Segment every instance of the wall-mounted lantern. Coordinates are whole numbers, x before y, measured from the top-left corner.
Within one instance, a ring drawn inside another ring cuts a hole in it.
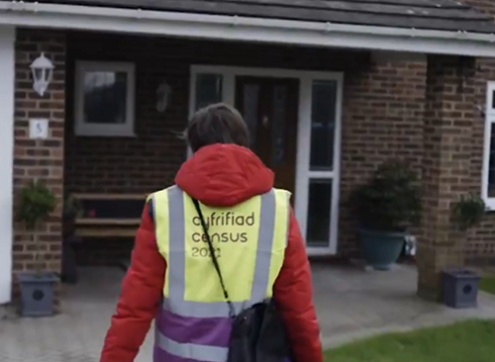
[[[166,81],[167,80],[163,80],[159,85],[156,91],[156,110],[161,113],[165,112],[168,107],[172,90],[170,86]]]
[[[42,53],[39,57],[34,60],[30,66],[32,74],[33,80],[33,88],[40,96],[44,95],[52,79],[54,66],[52,62]]]

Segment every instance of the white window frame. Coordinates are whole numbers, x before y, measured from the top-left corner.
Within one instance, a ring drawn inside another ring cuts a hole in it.
[[[330,237],[328,246],[319,247],[306,245],[308,255],[336,255],[338,248],[339,202],[340,190],[341,129],[342,117],[343,87],[343,72],[329,72],[263,68],[251,68],[224,66],[192,65],[190,72],[189,119],[195,113],[196,95],[196,81],[198,74],[217,74],[222,75],[222,101],[228,104],[235,105],[235,80],[237,76],[253,76],[283,78],[294,78],[299,80],[299,102],[295,190],[295,211],[304,240],[306,241],[309,183],[312,178],[332,179],[331,221],[329,219]],[[334,162],[332,171],[310,171],[311,114],[312,94],[312,85],[315,80],[327,80],[336,81],[338,85],[337,92],[334,141]],[[192,153],[188,146],[187,156],[191,157]]]
[[[135,137],[134,129],[135,111],[135,65],[132,63],[88,61],[76,61],[75,98],[75,125],[74,130],[76,136],[109,137]],[[127,83],[126,120],[124,124],[102,124],[88,123],[84,122],[83,109],[83,92],[82,81],[84,74],[89,71],[100,71],[123,72],[127,73]]]
[[[489,169],[490,156],[491,140],[491,134],[492,128],[495,123],[495,108],[492,108],[493,100],[493,94],[495,90],[495,81],[487,81],[486,95],[485,116],[484,139],[483,165],[482,174],[482,188],[481,192],[482,198],[486,203],[486,207],[490,210],[495,210],[495,197],[489,197],[488,193]]]

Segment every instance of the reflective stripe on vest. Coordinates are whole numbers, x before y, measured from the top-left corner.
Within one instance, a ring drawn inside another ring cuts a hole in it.
[[[198,361],[223,362],[227,357],[227,347],[231,329],[231,320],[227,303],[221,298],[212,302],[205,302],[186,300],[186,255],[191,251],[186,236],[186,217],[192,217],[188,213],[196,214],[190,198],[179,188],[175,186],[152,195],[158,246],[167,263],[167,273],[162,308],[156,320],[156,336],[155,361],[180,362],[193,359]],[[270,296],[273,283],[280,270],[287,239],[287,230],[289,219],[289,193],[282,190],[273,190],[258,197],[259,209],[257,244],[250,297],[240,301],[231,296],[236,313]],[[217,276],[210,274],[207,282],[216,283],[213,288],[221,288]],[[207,256],[208,268],[214,268],[209,256]],[[209,210],[206,206],[202,206],[206,217]],[[187,275],[188,278],[202,278],[196,275]],[[206,242],[193,245],[207,246]],[[224,279],[230,278],[224,273]]]
[[[228,349],[224,347],[209,346],[205,345],[182,343],[178,343],[158,332],[156,334],[156,348],[158,348],[165,352],[166,357],[159,359],[155,358],[155,360],[169,362],[172,360],[178,360],[178,358],[188,360],[218,362],[223,362],[227,360]]]

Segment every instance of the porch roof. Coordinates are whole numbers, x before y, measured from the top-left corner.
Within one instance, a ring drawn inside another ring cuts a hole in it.
[[[6,25],[161,35],[183,37],[286,44],[304,46],[331,47],[484,57],[495,57],[495,21],[491,17],[452,0],[46,0],[10,1],[0,0],[0,25]]]
[[[41,0],[40,3],[53,3],[75,5],[108,6],[120,8],[127,8],[215,15],[242,16],[270,19],[276,19],[306,21],[341,24],[391,27],[414,29],[437,30],[482,33],[495,33],[495,22],[491,16],[476,11],[468,6],[452,0]]]

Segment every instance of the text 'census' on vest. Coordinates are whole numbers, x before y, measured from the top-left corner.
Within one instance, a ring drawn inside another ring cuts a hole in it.
[[[214,212],[210,215],[205,215],[205,222],[210,232],[209,236],[212,243],[239,243],[246,243],[248,240],[248,231],[245,227],[251,227],[255,225],[255,213],[243,214],[229,211],[227,212]],[[192,240],[197,243],[202,242],[206,243],[207,241],[206,235],[202,232],[194,232],[192,235]],[[193,248],[193,256],[209,256],[209,252],[208,249],[200,250],[197,248]],[[192,221],[195,226],[201,227],[201,221],[199,216],[194,216]],[[222,251],[218,248],[215,248],[215,253],[218,258]],[[224,231],[221,227],[225,227]],[[218,226],[219,228],[214,228]]]

